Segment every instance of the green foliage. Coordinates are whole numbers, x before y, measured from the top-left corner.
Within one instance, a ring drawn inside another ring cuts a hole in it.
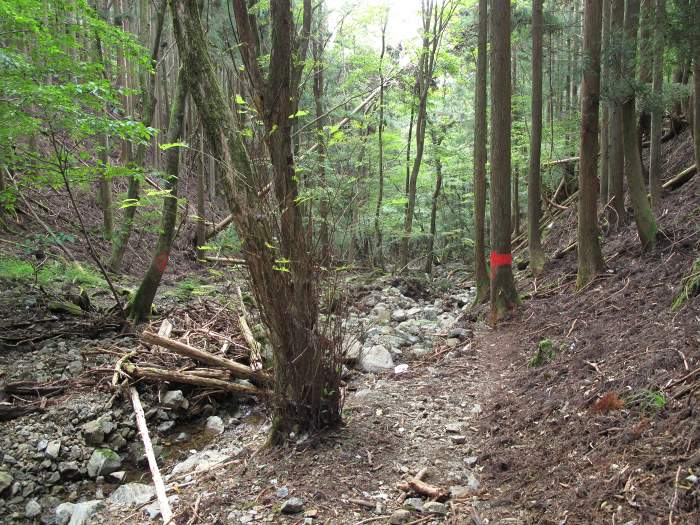
[[[34,264],[28,260],[13,258],[0,258],[0,279],[26,283],[35,282],[43,286],[53,286],[58,287],[70,284],[103,289],[107,288],[107,284],[94,269],[79,264],[56,261],[48,261],[44,262],[38,261]]]
[[[645,412],[657,412],[663,409],[668,404],[668,398],[664,393],[658,390],[646,389],[642,389],[629,396],[627,400],[627,404],[632,405],[637,405]]]
[[[83,0],[61,0],[47,3],[40,0],[0,0],[0,29],[5,47],[0,50],[0,119],[0,157],[10,170],[28,174],[19,181],[20,185],[49,186],[56,187],[62,183],[62,175],[67,175],[72,183],[85,184],[103,172],[107,177],[132,175],[132,169],[104,166],[95,159],[97,136],[104,136],[139,142],[147,141],[154,131],[124,114],[120,98],[131,92],[114,86],[109,75],[119,73],[119,65],[109,53],[120,53],[131,63],[143,68],[149,67],[144,50],[133,37],[107,22]],[[12,201],[3,195],[1,201],[5,206]]]
[[[554,359],[556,355],[556,350],[553,342],[547,339],[539,341],[535,355],[528,361],[528,367],[538,367]]]
[[[681,279],[680,289],[673,301],[671,307],[672,311],[678,311],[690,298],[700,294],[700,259],[697,259],[693,264],[689,273]]]

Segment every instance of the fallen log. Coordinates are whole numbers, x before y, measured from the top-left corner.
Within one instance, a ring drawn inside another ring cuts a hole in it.
[[[185,372],[177,372],[158,368],[146,367],[140,367],[126,362],[122,367],[131,377],[159,381],[166,381],[176,383],[187,384],[218,389],[237,394],[258,395],[268,396],[273,393],[269,390],[252,387],[218,379]]]
[[[260,371],[256,371],[249,367],[240,363],[205,352],[175,340],[158,336],[152,333],[145,332],[140,335],[140,340],[145,343],[160,346],[176,353],[216,367],[228,370],[236,377],[253,380],[265,384],[270,383],[272,379],[269,375]]]
[[[662,186],[663,189],[674,190],[681,186],[691,179],[697,172],[696,166],[695,164],[687,168],[677,175],[665,182]]]
[[[229,215],[214,225],[206,231],[205,236],[205,240],[208,240],[217,235],[233,222],[233,215]]]

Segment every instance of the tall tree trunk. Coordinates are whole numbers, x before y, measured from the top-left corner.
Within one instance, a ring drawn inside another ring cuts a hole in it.
[[[623,122],[624,170],[633,209],[638,232],[643,250],[654,249],[656,241],[657,225],[650,206],[644,182],[637,130],[637,118],[635,106],[635,94],[633,89],[627,88],[622,110]],[[638,29],[639,5],[639,0],[627,0],[624,25],[626,40],[631,47],[628,51],[628,61],[625,68],[628,80],[634,78],[634,61],[636,53],[636,37]]]
[[[491,149],[490,154],[491,176],[491,241],[492,245],[491,262],[491,317],[495,321],[503,316],[520,302],[515,286],[512,268],[510,211],[511,147],[511,89],[510,66],[510,33],[511,29],[510,16],[510,0],[490,0],[491,44],[491,93],[492,97],[491,122]]]
[[[204,261],[207,252],[202,248],[206,243],[206,219],[205,196],[206,160],[204,148],[205,143],[204,136],[204,130],[200,129],[200,150],[198,156],[199,163],[198,168],[196,194],[197,218],[195,239],[196,253],[198,261]]]
[[[610,151],[609,136],[609,105],[607,102],[603,104],[601,121],[600,136],[600,161],[599,165],[600,181],[599,195],[602,206],[606,206],[608,200],[609,174],[609,155]],[[609,48],[609,42],[610,0],[603,0],[602,7],[602,34],[601,53],[606,52]],[[609,89],[607,73],[608,73],[607,61],[601,63],[601,92],[608,94]]]
[[[150,265],[129,307],[129,316],[134,322],[139,323],[146,320],[150,315],[152,303],[167,265],[174,236],[177,213],[177,199],[179,172],[180,147],[172,147],[166,151],[165,166],[165,173],[166,177],[164,189],[167,193],[164,197],[159,237],[156,246]],[[187,88],[181,71],[178,76],[167,135],[167,140],[169,144],[175,143],[181,140],[185,111]]]
[[[694,39],[693,52],[693,83],[694,87],[693,108],[694,115],[693,124],[693,132],[696,170],[700,172],[700,12],[700,2],[697,0],[693,0],[694,8],[693,10],[695,21],[693,25],[693,35]]]
[[[139,201],[140,181],[141,172],[130,176],[128,186],[123,221],[119,230],[113,242],[110,256],[107,265],[111,271],[116,272],[120,270],[126,248],[129,242]],[[141,120],[144,127],[152,126],[156,105],[156,75],[155,70],[153,74],[143,73],[142,78],[142,97]],[[151,65],[156,69],[161,46],[161,39],[167,5],[167,0],[161,0],[161,4],[158,9],[154,38],[151,49],[150,60]],[[135,164],[139,170],[144,170],[146,162],[146,145],[142,143],[137,145]]]
[[[661,169],[661,145],[663,110],[663,71],[665,40],[665,25],[666,11],[665,0],[656,0],[656,15],[654,20],[653,51],[652,109],[651,114],[651,130],[649,159],[649,186],[652,209],[660,209],[662,192]]]
[[[627,217],[624,200],[624,151],[622,138],[623,132],[622,105],[623,99],[618,92],[622,89],[624,71],[622,50],[624,40],[623,36],[624,0],[611,0],[611,27],[610,31],[611,49],[617,50],[613,56],[610,70],[611,86],[609,135],[611,139],[611,146],[609,166],[609,177],[608,198],[611,202],[608,211],[608,220],[611,230],[615,230],[621,225],[627,223]]]
[[[383,138],[384,122],[384,79],[383,64],[386,48],[386,30],[388,19],[386,16],[382,27],[381,48],[379,67],[380,88],[379,95],[379,111],[378,134],[378,180],[379,184],[374,223],[375,237],[375,264],[384,269],[383,241],[382,236],[381,212],[384,194],[384,142]]]
[[[245,44],[240,47],[244,61],[253,103],[264,122],[267,146],[271,162],[274,203],[261,200],[257,193],[268,183],[256,173],[214,69],[195,0],[174,0],[171,4],[179,53],[185,63],[189,85],[201,116],[212,155],[221,161],[219,174],[242,246],[257,303],[270,333],[274,356],[274,415],[270,439],[274,443],[285,441],[291,432],[306,432],[334,425],[340,421],[339,366],[337,344],[322,345],[322,328],[318,322],[318,280],[310,236],[303,224],[291,138],[292,120],[288,117],[297,113],[301,68],[305,60],[312,13],[311,0],[303,1],[303,26],[299,35],[294,36],[294,22],[290,0],[271,0],[270,7],[272,41],[268,75],[264,77],[260,68],[260,49],[256,44],[257,20],[245,0],[232,0],[238,35]]]
[[[599,184],[597,174],[600,80],[601,29],[602,15],[602,0],[585,0],[583,50],[586,57],[586,66],[584,70],[581,94],[582,101],[580,137],[581,141],[580,156],[577,239],[578,243],[578,264],[577,287],[582,287],[592,280],[602,270],[604,265],[599,242],[599,231],[597,223],[597,204]]]
[[[519,181],[520,177],[519,166],[517,165],[513,168],[512,185],[512,204],[511,211],[512,215],[511,222],[513,230],[512,235],[516,238],[520,232],[520,215],[519,192]]]
[[[479,304],[489,296],[489,276],[486,261],[485,235],[486,187],[487,139],[488,134],[487,119],[487,86],[488,64],[487,50],[488,36],[488,0],[479,0],[477,64],[475,92],[474,157],[474,213],[475,233],[474,258],[476,289],[475,304]]]
[[[312,44],[314,63],[313,91],[316,115],[316,135],[318,158],[318,180],[321,192],[319,207],[320,222],[319,231],[319,241],[321,248],[320,264],[326,266],[330,263],[331,247],[329,223],[329,203],[327,195],[327,187],[325,166],[326,160],[326,140],[324,127],[325,121],[323,103],[325,85],[324,76],[324,66],[322,62],[323,43],[317,37]]]
[[[543,91],[542,87],[543,73],[542,61],[543,53],[543,0],[533,0],[532,27],[532,82],[530,151],[528,175],[528,243],[530,266],[533,275],[537,275],[542,271],[544,264],[544,254],[541,242],[540,222],[542,213],[541,206],[541,159]]]
[[[414,92],[411,96],[411,111],[410,116],[406,150],[405,177],[405,182],[404,193],[407,200],[404,209],[405,218],[408,211],[408,197],[410,189],[411,167],[411,161],[410,163],[412,141],[416,110],[415,101],[415,88]],[[399,248],[399,268],[405,268],[408,264],[408,239],[404,245],[404,240],[402,237]]]
[[[433,148],[434,165],[436,178],[435,187],[432,198],[431,209],[430,234],[428,241],[428,246],[425,270],[425,274],[432,275],[432,269],[435,258],[434,248],[436,232],[436,219],[439,199],[443,180],[441,154],[439,149],[444,137],[444,130],[431,129],[431,137]]]

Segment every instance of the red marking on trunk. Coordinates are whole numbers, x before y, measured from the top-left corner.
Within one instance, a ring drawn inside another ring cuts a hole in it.
[[[512,265],[512,254],[502,254],[494,252],[491,252],[490,259],[490,265],[492,269],[494,269],[500,266]]]
[[[167,253],[159,253],[155,258],[154,263],[156,268],[162,273],[163,273],[168,264],[169,254]]]

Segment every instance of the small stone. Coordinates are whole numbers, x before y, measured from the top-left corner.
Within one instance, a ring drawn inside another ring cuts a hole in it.
[[[422,512],[423,508],[423,500],[420,498],[407,498],[403,504],[404,508],[418,512]]]
[[[61,441],[53,441],[49,443],[46,448],[45,451],[46,456],[52,459],[56,459],[59,457],[61,446]]]
[[[105,434],[100,420],[95,420],[85,423],[82,427],[82,433],[85,440],[88,444],[95,446],[101,445],[104,441]]]
[[[65,462],[59,462],[58,467],[59,472],[63,477],[70,478],[77,475],[79,472],[79,467],[77,461],[69,461]]]
[[[452,328],[448,334],[448,338],[455,338],[460,340],[464,340],[468,338],[472,335],[472,332],[466,329],[462,328]]]
[[[13,477],[9,473],[4,471],[0,471],[0,495],[5,491],[12,485],[13,481]]]
[[[219,435],[223,433],[225,429],[224,422],[220,417],[216,416],[211,416],[207,418],[205,426],[205,433],[212,435]]]
[[[216,465],[224,462],[232,457],[231,451],[222,451],[210,450],[196,453],[192,455],[187,459],[174,467],[171,473],[172,475],[185,474],[191,472],[200,472],[205,471]]]
[[[389,521],[389,525],[402,525],[408,523],[411,519],[411,514],[409,510],[403,509],[398,509],[391,514]]]
[[[459,423],[449,423],[445,425],[445,429],[447,433],[454,434],[459,434],[462,430],[462,425]]]
[[[275,495],[277,498],[281,499],[285,498],[289,495],[289,491],[288,487],[284,486],[282,486],[276,490]]]
[[[447,514],[447,506],[443,503],[432,501],[425,504],[423,508],[423,512],[428,513],[443,515]]]
[[[187,433],[183,432],[181,432],[174,438],[175,443],[181,443],[187,441],[189,437]]]
[[[299,498],[290,498],[284,502],[281,508],[281,512],[284,514],[294,514],[298,513],[302,511],[304,506],[304,502]]]
[[[32,499],[26,504],[25,509],[25,516],[30,519],[34,518],[40,515],[42,511],[41,505],[37,501],[36,499]]]
[[[383,345],[375,345],[363,351],[359,361],[360,367],[367,372],[375,373],[393,370],[395,365],[391,354]]]
[[[472,414],[477,415],[481,414],[483,410],[480,404],[474,404],[471,411]]]
[[[408,318],[406,311],[402,309],[399,309],[392,312],[391,316],[391,320],[399,323],[407,320]]]
[[[157,426],[157,428],[158,432],[165,433],[169,432],[175,425],[175,421],[165,421]]]
[[[452,435],[451,438],[450,438],[453,444],[460,445],[466,443],[467,437],[463,435]]]
[[[104,504],[102,500],[92,500],[90,501],[82,502],[75,505],[73,512],[68,525],[82,525],[94,514],[101,509]]]
[[[107,501],[112,505],[123,506],[128,506],[141,505],[150,501],[155,494],[154,486],[140,483],[128,483],[117,488],[109,497]]]
[[[456,338],[448,338],[446,341],[447,346],[450,348],[454,348],[459,344],[460,340]]]
[[[166,392],[163,396],[161,400],[161,404],[166,407],[177,409],[187,409],[189,406],[189,402],[184,396],[182,390],[172,390]]]
[[[470,473],[468,477],[468,483],[467,485],[469,489],[473,492],[477,492],[479,490],[480,484],[476,476],[472,473]]]
[[[464,461],[467,465],[467,466],[471,467],[477,463],[478,459],[478,457],[476,456],[470,456],[466,458],[465,457]]]
[[[55,511],[56,517],[56,521],[57,525],[67,525],[71,518],[75,508],[75,504],[69,502],[64,502],[57,507]]]
[[[389,321],[391,316],[390,312],[386,309],[382,307],[375,307],[374,311],[377,318],[377,322],[381,324]]]
[[[88,462],[87,469],[88,475],[93,478],[99,475],[107,475],[120,469],[122,461],[119,455],[111,449],[96,449],[92,454]]]
[[[454,486],[450,486],[450,494],[451,498],[455,499],[459,499],[464,498],[470,495],[471,491],[468,487],[460,485],[456,485]]]
[[[126,473],[125,471],[116,471],[109,474],[109,477],[116,480],[121,482],[125,479]]]

